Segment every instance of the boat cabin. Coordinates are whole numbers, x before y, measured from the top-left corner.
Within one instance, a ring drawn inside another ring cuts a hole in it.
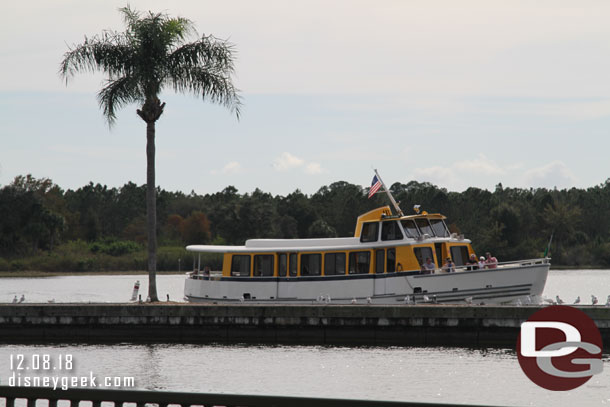
[[[473,252],[470,241],[459,235],[450,233],[443,215],[424,213],[406,216],[392,215],[389,205],[366,213],[360,216],[357,221],[354,237],[349,238],[299,239],[249,239],[244,246],[188,246],[187,250],[203,252],[224,252],[222,277],[253,278],[276,277],[310,277],[407,272],[411,274],[419,274],[423,263],[430,257],[437,270],[442,268],[446,258],[450,257],[457,267],[462,266]]]

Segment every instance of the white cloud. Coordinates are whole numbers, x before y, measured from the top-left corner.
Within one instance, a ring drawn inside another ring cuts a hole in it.
[[[576,182],[576,178],[567,166],[566,164],[560,161],[554,161],[541,167],[530,169],[524,173],[524,177],[526,185],[537,187],[553,188],[556,187],[561,189],[573,187]]]
[[[465,160],[454,163],[453,167],[460,172],[477,174],[490,175],[500,175],[505,174],[506,171],[498,165],[498,163],[494,161],[489,159],[483,154],[479,154],[478,158],[470,160]]]
[[[222,169],[218,170],[214,170],[210,171],[212,175],[213,174],[238,174],[242,172],[242,168],[239,162],[233,161],[227,163]]]
[[[274,160],[273,166],[276,171],[286,171],[295,168],[303,166],[305,162],[304,160],[293,155],[287,152],[283,152],[280,156]]]
[[[273,163],[273,167],[276,171],[281,172],[292,170],[298,168],[302,169],[304,173],[311,175],[321,174],[327,172],[327,171],[323,169],[320,163],[316,162],[307,162],[303,159],[295,156],[287,152],[283,152],[280,156],[275,159]]]
[[[308,174],[312,174],[312,175],[316,174],[320,174],[326,171],[322,169],[322,168],[320,164],[316,162],[310,162],[312,163],[308,163],[305,167],[305,172]]]

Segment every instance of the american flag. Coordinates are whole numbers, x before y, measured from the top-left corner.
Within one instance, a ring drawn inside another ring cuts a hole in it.
[[[381,182],[377,176],[378,175],[375,175],[372,181],[372,183],[369,191],[368,198],[370,198],[380,189],[382,185]]]

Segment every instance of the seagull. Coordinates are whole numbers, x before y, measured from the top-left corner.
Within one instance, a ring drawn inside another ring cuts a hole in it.
[[[550,304],[554,304],[554,301],[550,299],[545,297],[544,299],[543,297],[543,301]]]
[[[575,300],[573,304],[579,304],[581,300],[579,295],[576,300]]]
[[[411,298],[408,294],[407,297],[406,295],[403,302],[405,303],[403,304],[410,304],[411,302]]]
[[[598,299],[595,295],[591,295],[591,297],[592,305],[596,305],[598,303]]]
[[[331,298],[330,295],[327,295],[325,299],[325,303],[328,304],[331,302]]]
[[[432,302],[436,304],[437,302],[438,304],[437,297],[436,295],[433,295]]]
[[[245,301],[245,297],[242,295],[240,298],[240,302],[243,303]]]
[[[55,303],[55,299],[54,298],[49,300],[48,299],[48,303]]]
[[[25,296],[22,294],[21,298],[19,299],[19,303],[23,303],[25,300]]]
[[[426,295],[424,295],[423,298],[424,302],[430,302],[430,300],[428,296]]]
[[[607,301],[605,305],[607,306],[605,307],[610,307],[610,294],[607,299]]]
[[[317,297],[316,302],[320,303],[324,302],[324,296],[321,294]]]
[[[357,304],[357,302],[356,298],[352,298],[351,303],[352,304]]]
[[[16,295],[15,295],[12,302],[13,304],[18,302],[18,299]]]
[[[471,296],[467,297],[463,300],[468,304],[472,304],[473,300],[473,297]]]
[[[556,299],[557,304],[561,305],[565,303],[564,302],[557,294]]]
[[[522,303],[520,299],[518,299],[515,301],[515,305],[518,306],[522,306]]]
[[[372,300],[371,297],[367,297],[366,302],[367,300],[367,304],[372,304]]]

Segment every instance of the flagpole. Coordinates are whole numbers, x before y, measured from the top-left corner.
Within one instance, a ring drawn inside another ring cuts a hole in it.
[[[375,173],[382,185],[396,211],[400,216],[404,216],[404,214],[397,203],[394,199],[388,188],[386,186],[379,174],[377,170],[378,169],[374,169]]]

